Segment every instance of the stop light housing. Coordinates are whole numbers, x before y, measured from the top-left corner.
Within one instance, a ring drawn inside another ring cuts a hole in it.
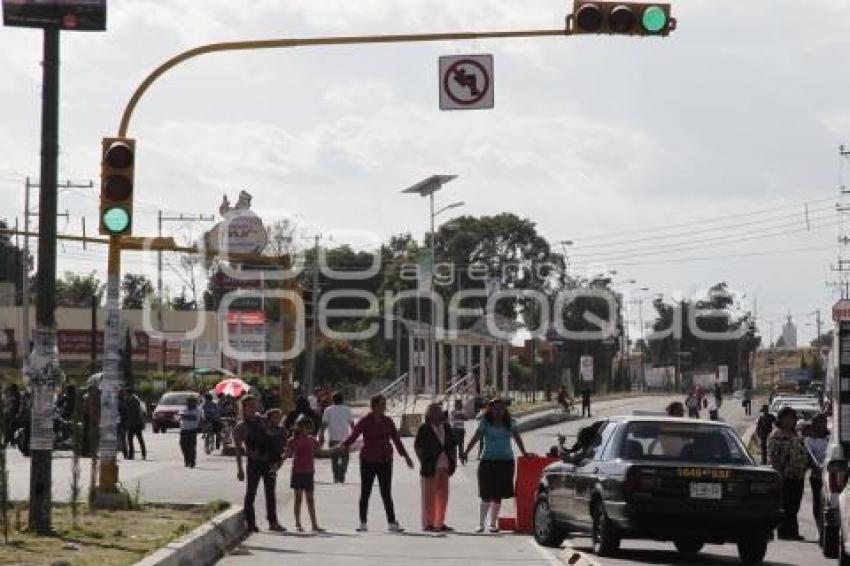
[[[569,19],[571,32],[575,34],[597,34],[655,36],[667,36],[676,26],[676,19],[671,17],[671,4],[653,2],[649,3],[625,2],[603,2],[591,0],[574,0],[574,10]]]
[[[130,235],[132,230],[135,155],[136,140],[127,138],[104,138],[102,144],[100,215],[99,230],[102,235],[113,236]]]

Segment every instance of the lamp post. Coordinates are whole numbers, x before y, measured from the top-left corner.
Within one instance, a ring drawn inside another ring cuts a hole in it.
[[[430,247],[431,260],[429,270],[429,297],[433,294],[434,284],[435,242],[436,238],[435,225],[435,217],[444,211],[462,206],[463,202],[452,203],[435,212],[434,193],[440,190],[446,184],[457,178],[457,175],[433,175],[402,191],[408,194],[417,194],[422,197],[428,197],[430,209],[430,232],[431,236]],[[428,370],[425,376],[425,384],[433,378],[433,384],[432,397],[436,399],[438,384],[434,370],[434,340],[435,308],[434,301],[430,300],[430,322],[428,330],[427,366]],[[421,322],[420,301],[418,296],[417,301],[417,322]]]

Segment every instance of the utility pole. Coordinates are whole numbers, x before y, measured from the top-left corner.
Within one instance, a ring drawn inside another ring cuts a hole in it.
[[[158,210],[158,229],[157,233],[158,237],[162,238],[163,226],[163,222],[211,222],[215,221],[215,216],[202,214],[190,215],[181,214],[177,216],[164,216],[162,210]],[[164,326],[163,275],[163,253],[161,250],[157,252],[157,288],[158,300],[157,317],[158,329],[161,333],[165,330]],[[159,357],[158,367],[159,371],[164,371],[165,356],[163,352]]]
[[[320,242],[322,235],[318,234],[314,236],[314,252],[310,298],[312,318],[310,327],[309,340],[307,345],[308,349],[305,367],[305,387],[304,391],[309,394],[313,389],[315,381],[315,369],[317,345],[317,316],[319,289],[320,289],[319,280],[319,258]]]
[[[22,309],[23,313],[22,324],[23,341],[25,350],[23,360],[27,360],[29,353],[30,341],[30,283],[29,279],[30,261],[29,235],[30,229],[30,218],[40,214],[31,211],[31,190],[42,186],[38,183],[34,183],[28,176],[25,180],[24,233],[23,239],[24,259],[24,266],[21,283],[22,291]],[[57,185],[57,189],[84,188],[94,188],[93,180],[83,184],[69,180]],[[56,213],[55,217],[62,217],[69,218],[69,212]]]
[[[28,367],[32,398],[30,447],[31,451],[31,463],[28,525],[31,530],[40,534],[49,534],[52,530],[52,501],[53,397],[57,381],[61,376],[58,358],[55,316],[57,177],[58,163],[60,31],[57,27],[45,27],[43,31],[43,61],[40,180],[42,187],[39,198],[39,225],[36,313],[36,328],[33,338],[32,356],[28,350]]]

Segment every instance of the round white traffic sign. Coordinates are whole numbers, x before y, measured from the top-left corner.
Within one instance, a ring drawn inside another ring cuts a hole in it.
[[[468,56],[453,56],[440,58],[440,107],[444,110],[493,108],[494,104],[493,85],[493,55],[470,55]]]

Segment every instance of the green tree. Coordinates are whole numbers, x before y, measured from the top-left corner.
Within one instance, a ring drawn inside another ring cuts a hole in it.
[[[94,272],[82,275],[71,272],[65,272],[63,278],[56,281],[56,304],[61,307],[78,308],[86,308],[90,307],[92,301],[92,297],[95,297],[97,305],[101,303],[105,289],[103,284],[96,276]]]
[[[13,284],[16,289],[21,287],[22,278],[26,264],[24,251],[20,248],[15,246],[11,236],[4,232],[0,232],[0,282]],[[0,219],[0,230],[8,229],[8,223],[4,220]],[[20,304],[21,298],[20,293],[16,293],[16,304]]]
[[[133,274],[127,273],[124,277],[121,284],[122,302],[122,309],[135,310],[142,309],[146,298],[154,293],[154,288],[150,280],[144,274]]]

